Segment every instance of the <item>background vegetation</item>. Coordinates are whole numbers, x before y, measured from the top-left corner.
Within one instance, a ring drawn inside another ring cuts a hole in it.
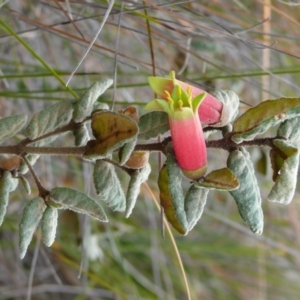
[[[109,3],[100,0],[1,1],[0,8],[0,117],[23,113],[32,116],[45,106],[79,95],[94,82],[108,77],[115,79],[115,86],[103,95],[101,100],[110,104],[115,99],[115,110],[132,105],[137,106],[142,114],[144,104],[154,97],[147,83],[147,76],[155,75],[164,76],[171,70],[175,70],[181,79],[198,85],[208,91],[226,89],[234,90],[243,102],[241,112],[264,100],[286,96],[295,97],[299,95],[300,51],[300,6],[296,1],[266,0],[244,1],[235,0],[193,1],[115,1],[101,33],[66,89],[64,84],[69,79],[101,24]],[[110,222],[103,224],[69,211],[60,213],[58,235],[55,243],[49,250],[40,241],[40,234],[36,235],[24,260],[18,259],[18,227],[21,213],[26,203],[38,193],[34,188],[30,197],[20,187],[12,195],[5,220],[0,230],[0,299],[169,299],[189,299],[175,246],[167,232],[164,240],[161,236],[161,217],[153,199],[159,196],[156,183],[160,160],[156,154],[151,155],[152,173],[147,185],[142,186],[140,197],[131,217],[127,220],[122,213],[107,212]],[[288,207],[264,201],[265,227],[263,236],[256,236],[245,226],[238,214],[235,203],[228,193],[210,193],[204,214],[199,223],[187,237],[173,233],[183,264],[191,299],[299,299],[300,261],[300,246],[299,193]],[[65,185],[94,196],[91,165],[77,158],[63,157],[42,157],[34,167],[46,189]],[[252,157],[255,162],[263,200],[271,187],[271,173],[266,149],[252,149]],[[226,153],[221,150],[209,150],[209,169],[225,165]],[[55,142],[57,146],[70,145],[73,139],[67,136]],[[122,174],[125,188],[127,177]]]

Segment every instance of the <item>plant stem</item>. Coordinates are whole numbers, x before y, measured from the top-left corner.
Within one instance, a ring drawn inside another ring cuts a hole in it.
[[[80,147],[42,147],[26,146],[29,141],[25,140],[17,145],[7,146],[0,146],[0,154],[12,154],[20,156],[24,154],[54,155],[69,156],[81,156],[89,149],[89,145],[84,146]],[[282,137],[262,138],[256,139],[249,141],[244,141],[239,144],[237,144],[231,140],[230,133],[223,138],[218,140],[210,140],[206,142],[207,148],[218,148],[223,149],[228,151],[234,148],[246,147],[249,146],[266,146],[274,148],[273,141],[275,139],[279,139]],[[153,151],[165,153],[165,149],[169,142],[171,142],[171,138],[169,137],[160,142],[145,144],[140,144],[136,145],[134,151],[148,151],[153,152]]]
[[[53,155],[74,156],[82,156],[84,152],[85,152],[87,148],[85,146],[81,147],[26,147],[28,146],[20,147],[19,145],[15,145],[13,146],[0,146],[0,154],[12,154],[16,155],[29,154],[49,155]]]

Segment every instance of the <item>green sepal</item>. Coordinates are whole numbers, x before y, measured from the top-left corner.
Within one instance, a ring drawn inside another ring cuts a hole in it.
[[[62,209],[68,209],[80,213],[86,214],[102,222],[108,222],[107,216],[102,208],[96,201],[96,200],[91,198],[84,194],[72,189],[63,187],[58,187],[53,189],[52,189],[49,195],[52,201],[62,205]]]
[[[170,128],[169,127],[169,121],[168,114],[162,111],[153,111],[141,116],[139,122],[139,133],[138,138],[144,140],[146,140],[157,137],[158,135],[166,133]]]
[[[156,101],[160,99],[154,99],[150,101],[145,105],[144,110],[147,111],[165,111],[163,106],[160,105],[160,102]],[[165,100],[161,100],[164,101],[166,103],[168,102]]]
[[[126,197],[126,213],[125,215],[127,219],[131,214],[134,207],[136,203],[137,198],[139,194],[141,184],[147,180],[149,175],[151,171],[151,168],[149,163],[147,163],[146,166],[140,169],[136,170],[135,169],[131,175],[131,178],[128,187]]]
[[[163,111],[165,111],[168,115],[172,114],[173,110],[173,107],[171,107],[168,101],[160,99],[156,99],[156,101],[158,104],[159,105],[162,107]]]
[[[148,81],[150,86],[154,93],[160,96],[165,95],[165,91],[167,90],[171,90],[173,87],[173,83],[171,79],[160,77],[148,77]]]
[[[257,234],[262,234],[263,230],[263,212],[261,206],[261,198],[257,180],[255,176],[253,164],[250,158],[249,154],[246,150],[242,149],[242,151],[236,150],[230,152],[227,162],[228,168],[232,171],[239,182],[240,186],[235,190],[230,191],[230,193],[234,199],[236,203],[241,217],[248,225],[253,232]]]
[[[292,145],[289,141],[279,139],[273,141],[273,143],[285,157],[280,156],[282,159],[280,168],[277,174],[275,183],[270,192],[267,198],[271,201],[280,203],[285,204],[289,204],[292,200],[295,193],[296,188],[298,171],[299,163],[299,150]]]
[[[25,207],[23,211],[22,219],[19,226],[19,250],[20,258],[23,259],[27,251],[29,245],[32,239],[34,233],[38,226],[43,215],[44,210],[46,209],[46,205],[44,201],[41,197],[36,197],[29,202]]]
[[[93,179],[95,188],[98,196],[97,201],[102,201],[106,203],[108,207],[109,207],[114,211],[124,211],[126,207],[126,201],[124,193],[122,189],[120,181],[115,171],[115,167],[111,164],[102,160],[98,160],[95,164],[94,168]]]
[[[235,176],[231,171],[231,170],[227,168],[223,168],[221,169],[215,170],[210,173],[198,182],[194,182],[195,185],[199,187],[205,187],[211,189],[221,190],[229,191],[237,189],[239,187],[239,183],[237,178]]]
[[[44,243],[47,247],[50,247],[53,243],[55,239],[57,227],[58,219],[58,212],[56,208],[49,206],[48,205],[44,212],[42,218],[41,223],[42,239]]]
[[[175,85],[172,91],[171,96],[171,97],[174,102],[174,108],[177,109],[181,106],[179,106],[179,101],[181,101],[183,107],[190,107],[191,105],[191,103],[189,101],[189,96],[186,91],[179,86],[180,85]]]
[[[192,109],[195,114],[199,112],[198,111],[199,107],[204,100],[207,94],[208,93],[202,93],[198,95],[192,100]]]
[[[236,133],[232,136],[232,140],[237,143],[240,143],[244,140],[252,140],[256,135],[261,134],[268,130],[269,128],[281,123],[287,119],[298,116],[300,113],[300,98],[281,98],[274,100],[268,100],[261,103],[255,107],[249,109],[234,122],[233,127],[233,132]]]
[[[204,187],[200,187],[193,184],[189,189],[186,195],[184,202],[184,207],[188,224],[188,231],[191,231],[201,217],[205,206],[209,189],[208,189]]]

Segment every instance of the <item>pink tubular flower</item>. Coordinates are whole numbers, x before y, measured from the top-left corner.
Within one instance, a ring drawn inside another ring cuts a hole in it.
[[[213,96],[208,93],[198,110],[198,114],[202,125],[208,125],[221,127],[226,125],[228,113],[224,104]],[[165,91],[171,93],[175,85],[179,86],[185,91],[187,91],[188,87],[191,86],[191,91],[192,99],[205,92],[202,89],[188,85],[188,84],[176,79],[175,76],[175,72],[171,71],[169,75],[170,79],[169,78],[155,77],[149,77],[148,80],[150,85],[152,89],[158,96],[158,97],[167,100]]]
[[[172,141],[175,154],[178,164],[185,176],[191,179],[199,179],[205,174],[207,167],[206,165],[207,159],[206,145],[200,121],[197,112],[201,103],[205,97],[205,93],[200,94],[193,98],[191,88],[187,88],[187,92],[178,85],[175,85],[172,89],[171,95],[166,89],[164,99],[154,99],[147,104],[145,108],[147,110],[163,110],[168,113]]]

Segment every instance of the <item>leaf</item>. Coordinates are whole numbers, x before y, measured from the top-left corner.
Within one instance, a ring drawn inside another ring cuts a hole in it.
[[[95,112],[101,110],[109,110],[109,105],[107,103],[99,102],[95,102],[93,106],[93,112]]]
[[[201,217],[205,206],[209,189],[208,189],[204,187],[199,187],[193,184],[189,189],[184,201],[184,207],[188,224],[188,231],[191,231]]]
[[[205,187],[210,189],[223,190],[230,191],[238,188],[239,187],[239,183],[237,179],[231,171],[227,168],[221,168],[223,169],[215,170],[213,171],[206,176],[200,181],[198,182],[194,182],[195,185],[201,187]]]
[[[1,178],[0,179],[0,226],[2,225],[6,212],[9,200],[9,194],[11,191],[13,183],[13,179],[10,171],[4,171]]]
[[[83,124],[75,130],[73,132],[75,139],[75,146],[82,146],[86,145],[89,140],[90,139],[88,130],[84,124]]]
[[[278,136],[284,137],[290,141],[291,141],[294,146],[297,146],[300,142],[300,117],[294,117],[294,118],[284,121],[279,127],[277,133]]]
[[[280,141],[278,145],[278,139],[276,142],[272,144],[278,148],[276,149],[272,148],[270,151],[270,156],[271,164],[273,172],[273,176],[272,177],[273,181],[276,181],[282,167],[286,159],[298,153],[298,148],[294,147],[293,143],[283,143],[283,145]]]
[[[273,143],[280,151],[286,155],[283,159],[283,161],[277,176],[276,177],[275,185],[272,188],[267,198],[271,201],[277,202],[288,205],[292,200],[294,196],[296,188],[298,171],[299,161],[299,150],[293,146],[290,142],[283,140],[273,140]]]
[[[16,135],[23,127],[27,121],[27,116],[25,115],[15,115],[13,116],[12,116],[0,119],[0,143],[1,143],[10,138]]]
[[[28,195],[32,194],[31,193],[31,188],[29,183],[25,177],[21,176],[19,178],[21,182],[21,183]]]
[[[94,171],[93,175],[95,188],[100,200],[105,202],[113,211],[124,211],[126,207],[126,203],[125,196],[123,191],[118,177],[116,173],[113,165],[107,162],[98,159],[94,167]]]
[[[63,208],[72,210],[79,213],[83,213],[88,215],[102,222],[108,222],[107,216],[99,204],[93,199],[84,194],[72,189],[68,188],[60,187],[52,189],[49,195],[51,200],[59,204],[63,205]]]
[[[135,138],[133,139],[125,144],[125,145],[120,148],[119,153],[119,163],[121,166],[125,164],[127,162],[131,155],[133,150],[134,150],[135,146],[137,142],[137,138]]]
[[[48,206],[45,210],[42,217],[41,224],[42,237],[44,244],[48,247],[50,247],[53,243],[55,239],[57,227],[58,219],[58,211],[55,207]]]
[[[60,128],[66,125],[70,122],[72,118],[73,106],[73,101],[69,100],[65,100],[48,107],[41,111],[36,114],[31,120],[26,128],[25,132],[26,136],[32,140],[37,138]]]
[[[234,122],[233,127],[233,133],[236,133],[232,136],[232,140],[237,143],[241,143],[243,140],[251,140],[257,135],[263,133],[272,127],[288,119],[300,115],[300,98],[280,98],[275,100],[268,100],[261,103],[255,107],[249,109]]]
[[[118,148],[122,147],[125,143],[130,141],[135,138],[138,133],[138,127],[136,122],[130,118],[122,114],[111,112],[106,112],[102,111],[93,114],[91,127],[96,140],[89,141],[87,145],[89,146],[88,150],[84,154],[84,158],[95,159],[100,159],[105,157],[113,151]]]
[[[184,198],[182,189],[181,185],[182,179],[180,169],[177,164],[172,154],[169,153],[167,156],[167,162],[163,166],[159,174],[158,184],[160,192],[160,203],[164,211],[166,217],[170,224],[180,233],[184,235],[188,232],[189,225],[187,220],[186,215],[184,208]]]
[[[92,111],[93,111],[94,105],[100,95],[101,95],[112,85],[113,81],[112,79],[104,79],[104,80],[97,82],[93,83],[91,87],[88,88],[81,99],[76,102],[74,106],[73,119],[76,123],[81,122],[87,117],[91,115]]]
[[[169,124],[168,117],[167,113],[160,111],[153,111],[141,116],[139,122],[139,134],[138,138],[141,139],[146,140],[157,137],[159,134],[163,134],[169,130]]]
[[[19,227],[19,248],[20,258],[23,259],[27,251],[27,249],[32,239],[34,233],[37,228],[42,217],[43,213],[46,208],[44,201],[41,197],[36,197],[29,202],[25,207],[23,211],[23,215]]]
[[[19,182],[19,178],[16,178],[12,177],[10,181],[10,192],[11,192],[15,191],[18,186]]]
[[[141,184],[147,180],[151,170],[151,169],[149,162],[146,166],[140,169],[136,170],[132,173],[130,181],[128,187],[126,197],[126,218],[128,218],[131,214],[136,202],[138,196],[140,191],[140,188]]]
[[[226,124],[233,122],[237,116],[239,111],[239,105],[240,101],[238,95],[232,91],[228,90],[220,90],[212,93],[213,96],[217,98],[220,102],[222,102],[224,106],[223,107],[221,119],[220,123],[224,126],[224,122]],[[212,125],[212,127],[217,127],[218,124],[214,124],[216,125]]]
[[[242,218],[248,225],[253,232],[257,234],[262,234],[263,230],[263,212],[261,206],[261,198],[257,181],[254,172],[254,168],[248,152],[243,149],[243,151],[235,150],[231,152],[228,158],[227,163],[228,167],[234,174],[238,180],[240,184],[239,188],[230,192],[236,203],[240,214]]]

